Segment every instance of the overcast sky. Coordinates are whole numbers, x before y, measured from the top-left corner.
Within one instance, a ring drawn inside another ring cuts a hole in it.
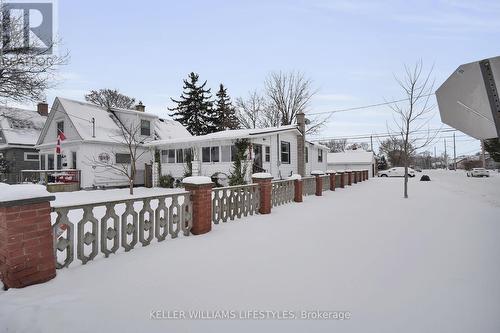
[[[433,65],[436,89],[459,64],[499,55],[500,25],[500,2],[496,1],[310,1],[217,1],[81,1],[59,0],[58,5],[58,31],[71,55],[70,63],[63,68],[61,84],[47,95],[50,104],[56,95],[81,100],[88,89],[113,88],[143,101],[147,111],[166,117],[171,96],[177,98],[182,90],[182,80],[193,70],[214,90],[220,82],[224,83],[233,99],[255,89],[262,90],[264,78],[271,71],[299,70],[310,78],[318,92],[311,106],[311,112],[359,106],[401,98],[403,94],[394,81],[394,75],[401,75],[404,63],[413,64],[421,58],[428,70]],[[385,132],[392,117],[387,106],[367,110],[335,114],[321,133],[323,137]],[[479,149],[479,143],[460,134],[457,141],[459,154]],[[434,128],[441,126],[438,113],[430,126]],[[438,153],[444,148],[440,139]]]

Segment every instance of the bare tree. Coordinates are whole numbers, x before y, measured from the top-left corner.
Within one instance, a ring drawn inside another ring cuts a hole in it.
[[[116,156],[117,153],[125,153],[126,160],[122,161],[102,160],[98,157],[94,156],[89,160],[91,167],[101,167],[105,172],[109,171],[115,174],[124,176],[128,179],[130,195],[133,195],[133,188],[137,170],[137,163],[148,150],[144,145],[148,142],[152,140],[152,136],[147,136],[141,135],[141,126],[140,122],[123,123],[117,117],[116,119],[119,129],[115,133],[111,133],[110,137],[116,142],[115,148],[111,149],[109,152],[111,156]]]
[[[135,98],[130,97],[120,93],[117,89],[101,89],[97,90],[92,90],[84,96],[86,101],[105,107],[108,109],[115,107],[116,108],[130,109],[135,103]]]
[[[256,90],[249,93],[247,97],[244,99],[241,97],[237,98],[235,102],[237,110],[237,116],[242,127],[251,129],[260,127],[261,118],[264,111],[266,107],[266,101]]]
[[[387,157],[387,159],[391,167],[397,167],[404,166],[404,162],[403,158],[404,152],[404,141],[397,137],[389,137],[383,141],[379,142],[379,152]],[[413,156],[413,153],[410,153],[409,160],[411,160]],[[414,152],[413,147],[410,147],[409,151]]]
[[[281,125],[286,125],[293,124],[296,120],[297,113],[304,112],[307,117],[307,112],[312,98],[316,92],[312,88],[312,81],[305,77],[303,73],[293,71],[285,73],[281,72],[273,72],[269,74],[265,81],[265,90],[268,101],[269,109],[269,113],[274,117],[278,117],[278,120]],[[324,118],[316,117],[312,119],[307,118],[307,126],[306,133],[317,133],[331,115]]]
[[[346,149],[347,143],[347,139],[332,139],[327,141],[321,142],[320,143],[326,146],[330,149],[330,152],[344,152]]]
[[[418,150],[430,144],[434,139],[438,132],[431,136],[429,128],[426,134],[421,134],[433,116],[434,105],[429,101],[433,93],[434,82],[430,78],[432,71],[432,67],[427,73],[423,73],[423,62],[420,60],[412,67],[405,65],[405,73],[402,78],[394,77],[406,96],[406,100],[402,102],[397,102],[389,105],[393,111],[393,119],[397,135],[390,134],[394,132],[388,128],[389,135],[393,139],[400,139],[403,145],[402,158],[405,171],[404,182],[404,198],[408,198],[408,169],[410,161],[410,157]]]
[[[346,150],[356,150],[360,149],[363,150],[368,151],[370,148],[369,144],[365,142],[361,142],[359,143],[353,143],[347,146]]]
[[[7,100],[19,102],[34,101],[38,101],[43,99],[43,95],[46,90],[56,85],[56,73],[59,67],[66,64],[69,58],[69,53],[64,53],[61,55],[52,54],[56,47],[61,41],[53,41],[48,45],[44,45],[34,38],[28,39],[26,33],[29,29],[25,21],[22,17],[18,17],[11,15],[9,4],[0,3],[0,34],[1,38],[0,47],[0,98]]]

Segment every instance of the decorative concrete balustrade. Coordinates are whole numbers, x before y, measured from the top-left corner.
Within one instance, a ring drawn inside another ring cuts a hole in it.
[[[54,238],[54,255],[56,259],[56,265],[58,269],[68,267],[73,261],[76,246],[76,257],[84,264],[94,259],[100,251],[106,258],[122,247],[126,253],[131,250],[140,242],[142,246],[148,246],[154,238],[159,242],[163,241],[169,236],[175,239],[181,231],[187,237],[192,229],[192,207],[189,191],[172,194],[146,197],[80,205],[56,206],[51,209],[57,214],[55,223],[52,227]],[[97,209],[105,209],[104,215],[100,218],[96,213]]]
[[[279,180],[272,182],[272,206],[274,207],[282,205],[293,201],[295,192],[294,193],[295,180]]]
[[[258,213],[260,206],[260,199],[259,184],[247,184],[249,185],[231,186],[218,188],[214,188],[212,192],[212,222],[218,225],[220,221],[225,222],[257,213]]]
[[[303,195],[314,195],[316,192],[316,181],[315,177],[304,177],[302,178],[303,190]]]

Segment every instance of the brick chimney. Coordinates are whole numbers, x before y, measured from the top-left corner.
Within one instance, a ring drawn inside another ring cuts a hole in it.
[[[135,107],[136,111],[141,112],[145,112],[145,107],[142,102],[143,101],[139,101],[139,102]]]
[[[305,115],[303,112],[299,112],[296,117],[297,119],[297,123],[300,133],[297,137],[297,156],[298,172],[301,176],[305,176],[305,169],[306,171],[305,164]]]
[[[48,116],[48,105],[44,100],[43,102],[39,102],[37,105],[37,111],[40,115],[44,116]]]

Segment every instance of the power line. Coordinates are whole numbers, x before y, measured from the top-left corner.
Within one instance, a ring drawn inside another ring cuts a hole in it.
[[[388,133],[381,133],[353,135],[349,136],[327,137],[320,138],[314,139],[309,140],[317,142],[320,141],[334,140],[338,140],[347,139],[345,140],[360,139],[381,138],[393,136],[401,134],[399,132],[392,132]],[[430,133],[434,134],[437,133],[441,133],[454,132],[459,130],[451,128],[437,128],[435,129],[425,129],[413,131],[410,135],[419,134],[423,134]]]
[[[409,100],[409,98],[405,98],[403,99],[389,101],[381,103],[365,105],[365,106],[354,107],[342,109],[332,110],[328,111],[308,112],[307,115],[314,115],[329,114],[336,113],[353,111],[358,110],[365,109],[382,106],[401,102]],[[428,97],[434,95],[434,93],[423,95],[420,97]]]

